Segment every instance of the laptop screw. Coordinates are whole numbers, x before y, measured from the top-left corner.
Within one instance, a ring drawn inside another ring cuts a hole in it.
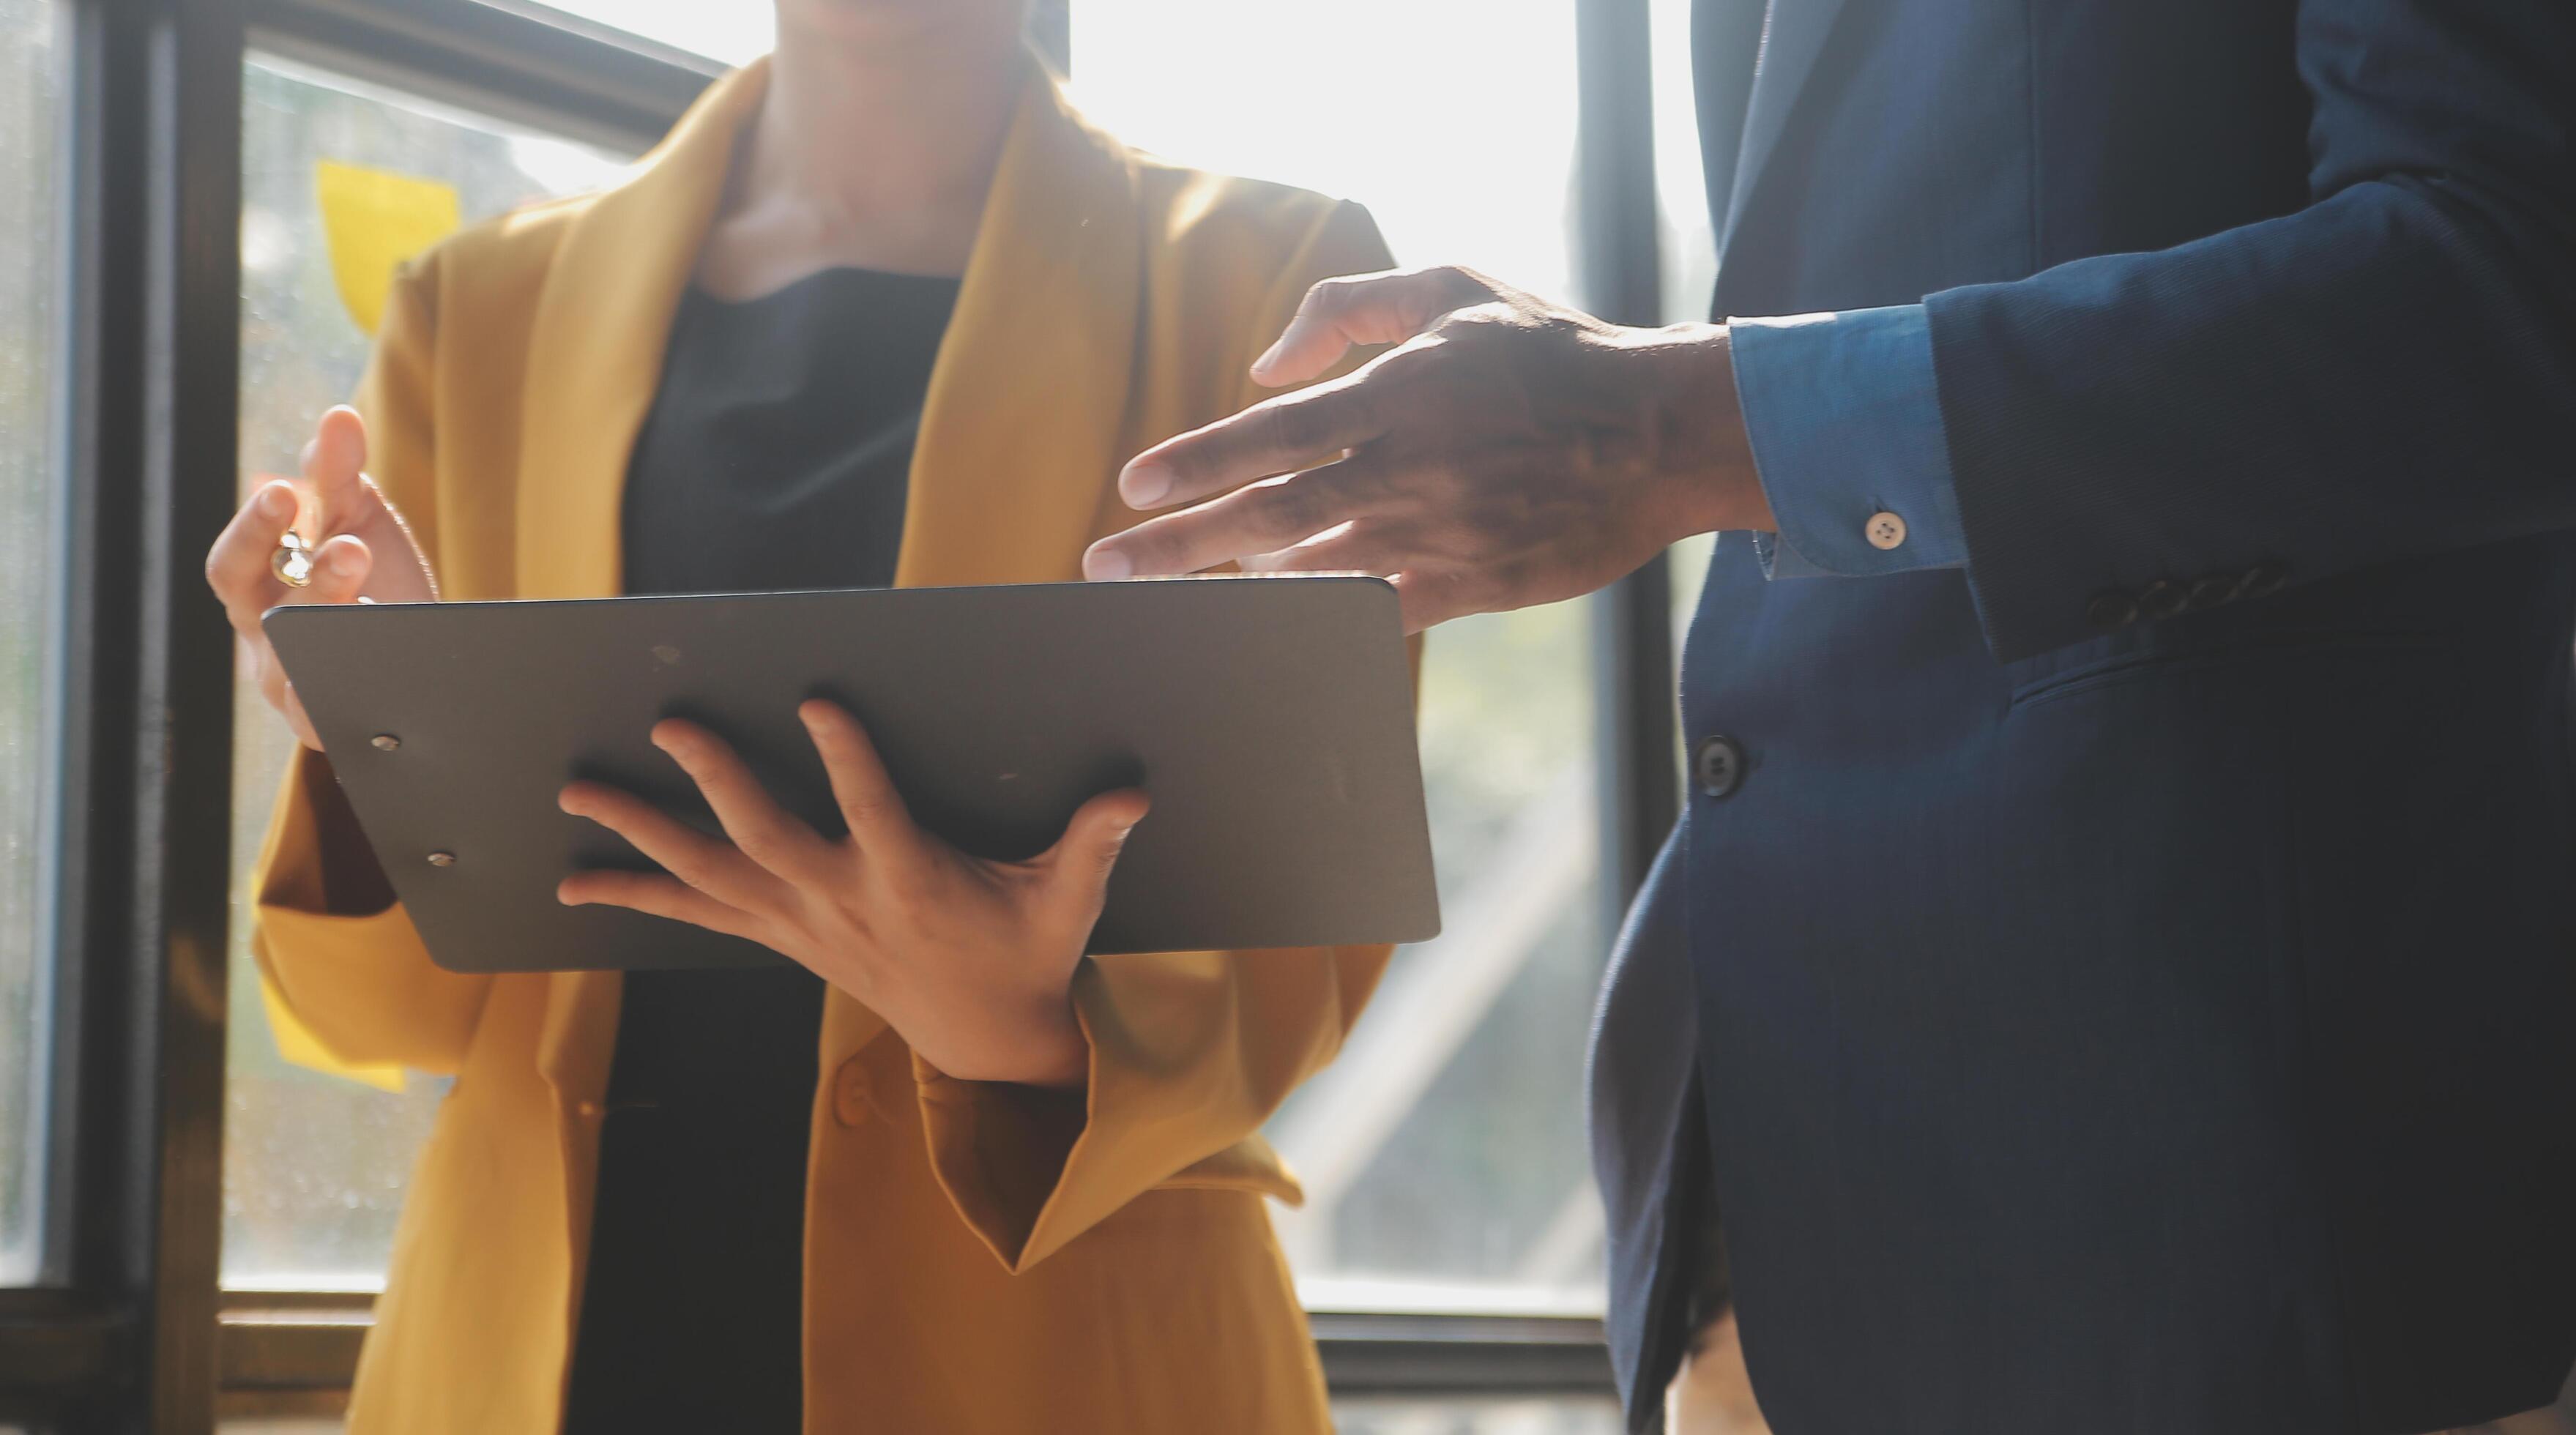
[[[379,750],[389,752],[398,750],[402,744],[399,737],[389,733],[375,735],[370,741],[373,747]]]
[[[427,854],[427,860],[432,866],[442,868],[453,866],[458,861],[454,853],[443,851],[435,851]]]

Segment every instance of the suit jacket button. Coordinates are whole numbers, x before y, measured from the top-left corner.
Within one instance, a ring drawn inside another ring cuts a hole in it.
[[[2182,585],[2169,581],[2159,580],[2150,584],[2137,595],[2136,603],[2140,614],[2147,619],[2158,620],[2168,619],[2180,614],[2188,604],[2188,592]]]
[[[2086,610],[2087,619],[2095,628],[2107,630],[2123,627],[2136,622],[2141,612],[2137,600],[2127,593],[2114,590],[2103,592],[2092,599]]]
[[[1693,766],[1694,777],[1703,794],[1712,799],[1723,799],[1733,794],[1740,786],[1745,770],[1743,751],[1734,740],[1722,735],[1711,735],[1701,740],[1694,755]]]
[[[2263,562],[2248,570],[2238,585],[2237,594],[2238,598],[2259,598],[2277,591],[2289,581],[2289,572],[2286,565],[2274,562]]]
[[[2190,588],[2188,606],[2195,611],[2216,607],[2233,600],[2237,595],[2238,579],[2232,576],[2210,575],[2197,580]]]

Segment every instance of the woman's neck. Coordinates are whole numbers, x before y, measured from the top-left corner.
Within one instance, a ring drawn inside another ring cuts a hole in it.
[[[843,265],[948,276],[963,273],[999,154],[1032,63],[1015,36],[919,18],[920,11],[800,28],[783,7],[768,89],[736,156],[725,206],[701,259],[699,282],[723,298],[753,297],[821,269]]]

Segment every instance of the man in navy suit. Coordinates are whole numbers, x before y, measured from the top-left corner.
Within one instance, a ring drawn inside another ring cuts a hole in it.
[[[2576,602],[2576,6],[2543,0],[1703,0],[1697,17],[1703,144],[1723,258],[1714,324],[1623,330],[1454,269],[1325,284],[1255,373],[1284,382],[1317,374],[1350,343],[1398,343],[1354,376],[1273,401],[1138,457],[1121,481],[1140,508],[1210,499],[1095,547],[1093,577],[1248,564],[1391,574],[1414,625],[1589,592],[1690,532],[1729,531],[1692,626],[1682,685],[1691,801],[1622,939],[1595,1047],[1596,1149],[1612,1224],[1613,1350],[1641,1426],[1679,1355],[1713,1208],[1755,1389],[1780,1432],[2414,1433],[2490,1420],[2552,1401],[2576,1351],[2576,824],[2568,703]]]

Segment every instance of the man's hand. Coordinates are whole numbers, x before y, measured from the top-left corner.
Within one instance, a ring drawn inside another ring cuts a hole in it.
[[[1251,371],[1264,384],[1297,383],[1325,371],[1353,345],[1399,344],[1346,378],[1273,399],[1149,450],[1126,465],[1119,488],[1131,507],[1153,508],[1217,497],[1098,542],[1084,558],[1093,580],[1194,572],[1231,561],[1253,571],[1367,571],[1393,580],[1411,632],[1466,614],[1524,607],[1589,593],[1633,571],[1670,543],[1694,533],[1773,526],[1742,430],[1725,328],[1701,323],[1653,330],[1617,327],[1456,268],[1323,281],[1312,289],[1284,334]]]
[[[1070,992],[1122,844],[1150,806],[1143,791],[1123,789],[1097,795],[1077,810],[1056,846],[1024,862],[993,862],[966,854],[917,827],[857,719],[835,704],[815,699],[799,708],[849,831],[829,838],[782,809],[729,744],[702,726],[672,718],[657,725],[651,739],[693,779],[724,830],[712,837],[625,791],[590,781],[564,787],[558,805],[615,832],[664,869],[659,873],[590,870],[564,880],[557,895],[564,903],[620,906],[756,941],[793,959],[875,1010],[924,1058],[953,1078],[1058,1087],[1079,1085],[1086,1077],[1090,1046],[1075,1017]]]

